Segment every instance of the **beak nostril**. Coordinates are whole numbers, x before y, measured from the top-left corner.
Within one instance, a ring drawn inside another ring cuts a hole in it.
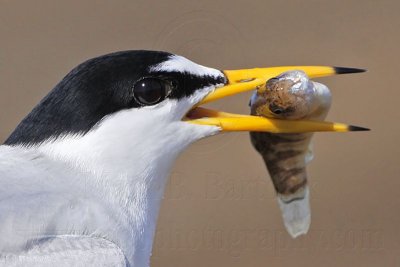
[[[249,82],[255,80],[255,78],[245,78],[247,79],[242,79],[237,81],[238,83],[242,83]]]

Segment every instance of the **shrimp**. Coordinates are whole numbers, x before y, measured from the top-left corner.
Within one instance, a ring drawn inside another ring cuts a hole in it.
[[[314,133],[277,134],[264,132],[250,132],[250,138],[254,147],[262,156],[275,188],[285,227],[290,235],[294,238],[308,232],[311,220],[311,216],[309,200],[309,187],[307,181],[307,174],[306,165],[312,160],[313,156],[311,140]],[[303,71],[289,71],[267,81],[265,85],[257,89],[250,100],[251,114],[269,118],[293,120],[305,119],[310,120],[323,120],[328,113],[331,103],[331,93],[326,85],[311,81]]]

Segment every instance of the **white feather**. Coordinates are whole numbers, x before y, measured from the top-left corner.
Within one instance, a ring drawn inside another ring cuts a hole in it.
[[[127,264],[124,254],[116,244],[102,238],[96,238],[84,236],[57,236],[46,238],[31,245],[29,249],[17,255],[13,254],[0,258],[0,266],[9,267],[51,267],[55,266],[60,267],[85,267],[89,266],[108,267],[125,267]]]
[[[179,153],[191,143],[201,138],[217,133],[220,128],[192,124],[180,121],[186,112],[214,88],[210,87],[197,91],[193,96],[178,100],[167,100],[155,106],[121,111],[105,118],[91,131],[84,135],[67,135],[55,140],[50,140],[38,146],[28,147],[17,147],[0,146],[0,250],[2,259],[16,255],[26,255],[30,242],[50,236],[69,235],[87,236],[95,238],[104,238],[123,251],[129,266],[149,267],[149,262],[158,213],[166,182],[172,165]],[[80,263],[80,257],[75,257],[77,261],[76,266]],[[58,260],[63,263],[63,257]]]
[[[168,60],[158,64],[150,67],[150,71],[158,72],[159,71],[166,71],[171,72],[173,71],[192,74],[198,76],[203,76],[220,77],[223,73],[219,70],[203,66],[195,63],[181,56],[173,55]]]

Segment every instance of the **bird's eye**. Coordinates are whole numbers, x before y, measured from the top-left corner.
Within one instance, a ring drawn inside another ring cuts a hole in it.
[[[164,100],[168,96],[172,89],[172,84],[167,81],[161,79],[155,78],[145,78],[136,82],[133,88],[133,95],[137,102],[142,105],[153,105],[158,103]]]
[[[283,113],[283,109],[276,105],[277,104],[271,103],[269,106],[270,111],[275,114],[278,115],[282,114]]]

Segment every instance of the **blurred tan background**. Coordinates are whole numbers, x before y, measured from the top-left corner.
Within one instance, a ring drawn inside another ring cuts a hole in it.
[[[74,66],[86,59],[116,50],[139,49],[164,50],[180,54],[204,65],[224,69],[300,64],[332,65],[366,68],[370,71],[364,74],[338,76],[319,80],[331,87],[333,95],[333,105],[328,119],[372,128],[371,132],[336,134],[318,134],[314,140],[316,158],[309,167],[311,186],[312,224],[308,235],[294,240],[285,232],[270,180],[260,158],[252,148],[247,133],[221,135],[204,140],[194,145],[180,157],[173,171],[161,211],[151,266],[219,266],[400,266],[399,136],[399,80],[400,2],[396,1],[209,1],[74,1],[22,1],[0,0],[0,141],[4,141],[16,125],[50,89]],[[217,102],[214,106],[228,111],[248,113],[249,93]]]

